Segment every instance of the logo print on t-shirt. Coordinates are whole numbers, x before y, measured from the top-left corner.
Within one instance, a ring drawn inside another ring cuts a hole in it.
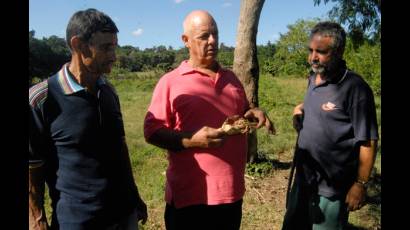
[[[325,111],[329,111],[334,110],[336,109],[336,105],[330,102],[328,102],[322,105],[322,109]]]

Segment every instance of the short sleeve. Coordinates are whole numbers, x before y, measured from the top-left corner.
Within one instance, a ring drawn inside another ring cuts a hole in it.
[[[30,167],[36,167],[42,165],[45,153],[45,149],[46,143],[44,133],[44,127],[43,120],[41,116],[41,114],[37,109],[30,106],[29,119],[30,126],[29,127],[29,163]]]
[[[29,163],[30,167],[34,167],[42,165],[45,157],[50,150],[48,147],[50,142],[50,138],[47,131],[47,126],[45,125],[44,110],[44,105],[47,97],[48,89],[47,81],[43,81],[29,89]]]
[[[373,94],[369,86],[365,85],[357,88],[353,98],[353,102],[352,106],[350,110],[350,114],[356,142],[363,141],[374,140],[378,140],[378,128],[376,112],[376,108]]]

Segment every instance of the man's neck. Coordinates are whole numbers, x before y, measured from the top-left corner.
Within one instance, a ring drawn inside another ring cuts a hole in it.
[[[196,62],[191,59],[189,59],[188,62],[189,65],[194,69],[204,73],[208,75],[212,78],[215,78],[216,74],[220,68],[218,63],[215,61],[209,64],[207,63],[200,63]]]
[[[326,76],[322,73],[317,73],[315,76],[315,84],[316,86],[321,84],[326,81]]]
[[[94,74],[95,73],[90,73],[86,68],[78,59],[72,58],[71,62],[69,64],[68,69],[78,84],[85,88],[86,88],[86,90],[94,94],[95,94],[96,83],[100,75]]]
[[[342,77],[343,77],[343,73],[345,72],[345,69],[343,69],[339,68],[338,70],[328,73],[324,72],[325,73],[317,73],[315,79],[315,85],[317,85],[321,84],[326,81],[332,82],[336,81]]]

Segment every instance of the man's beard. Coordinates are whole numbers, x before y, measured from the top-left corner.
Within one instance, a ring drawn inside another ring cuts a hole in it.
[[[316,74],[322,74],[328,75],[336,71],[339,65],[339,59],[335,57],[333,57],[326,63],[321,63],[318,61],[313,61],[310,63],[312,71]],[[318,65],[318,67],[313,67],[314,63],[316,65]]]

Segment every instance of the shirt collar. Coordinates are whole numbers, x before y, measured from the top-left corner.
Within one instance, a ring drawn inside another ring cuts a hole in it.
[[[179,70],[180,75],[184,75],[192,72],[195,72],[195,70],[189,65],[187,60],[183,60],[178,68],[178,72]]]
[[[66,63],[61,69],[58,74],[58,81],[63,91],[66,95],[68,95],[81,91],[86,89],[74,80],[75,79],[68,69],[69,63]],[[97,79],[96,85],[99,86],[106,84],[106,79],[102,76]]]
[[[192,67],[189,63],[188,65],[188,60],[183,60],[185,61],[182,61],[178,68],[178,70],[180,75],[184,75],[195,72],[203,72],[193,69]],[[225,70],[218,64],[219,68],[218,69],[219,76]]]

